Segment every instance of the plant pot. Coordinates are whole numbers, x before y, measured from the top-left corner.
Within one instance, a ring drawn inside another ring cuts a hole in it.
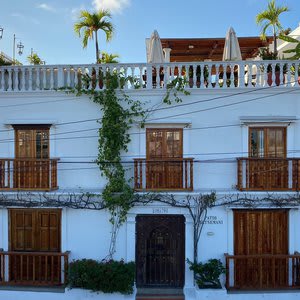
[[[221,284],[216,284],[207,283],[200,285],[198,284],[199,289],[222,289],[222,288]]]
[[[280,71],[275,71],[275,85],[278,86],[280,85]],[[272,72],[268,72],[268,76],[267,81],[268,85],[271,86],[273,82],[272,74],[273,74]]]

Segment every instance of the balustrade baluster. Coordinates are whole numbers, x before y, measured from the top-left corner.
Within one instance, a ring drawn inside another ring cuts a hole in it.
[[[14,73],[12,68],[7,69],[8,71],[8,89],[9,91],[13,91],[13,75]]]
[[[104,66],[102,69],[103,73],[103,89],[106,89],[107,78],[110,71],[109,67],[105,65]]]
[[[276,64],[272,63],[271,66],[272,71],[270,72],[272,72],[271,75],[272,84],[270,85],[273,87],[277,86],[276,85],[275,80],[276,82],[276,76],[275,72]]]
[[[291,67],[290,63],[287,62],[286,65],[285,83],[285,86],[290,87],[292,86],[291,82],[292,78],[291,77]]]
[[[42,68],[40,67],[36,67],[37,81],[36,90],[41,90],[42,84],[43,80],[42,82]]]
[[[198,65],[194,64],[189,67],[189,71],[193,72],[191,77],[189,75],[189,81],[190,87],[195,89],[196,87],[197,89],[197,66]]]
[[[55,68],[51,67],[47,70],[49,70],[49,81],[48,79],[49,85],[49,90],[54,89],[55,89],[54,84],[54,69]]]
[[[143,85],[143,76],[142,71],[143,73],[143,67],[141,66],[139,66],[138,70],[139,68],[139,78],[138,76],[139,80],[139,85],[142,89]]]
[[[134,73],[135,71],[135,67],[132,67],[130,68],[131,72],[131,79],[132,81],[130,85],[130,88],[133,89],[135,88],[135,77]],[[126,81],[126,86],[128,84]]]
[[[25,91],[26,89],[26,72],[27,68],[23,68],[21,71],[20,86],[20,90],[21,90]]]
[[[248,87],[253,88],[254,88],[253,81],[253,64],[251,63],[250,62],[248,66],[249,68],[249,78]]]
[[[1,90],[4,91],[6,90],[5,85],[5,75],[6,69],[2,67],[0,71],[0,92]]]
[[[159,65],[156,65],[155,68],[155,78],[156,82],[155,83],[155,87],[158,88],[160,87],[160,69]]]

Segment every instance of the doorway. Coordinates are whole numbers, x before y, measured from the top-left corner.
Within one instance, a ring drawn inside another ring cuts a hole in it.
[[[136,272],[137,276],[137,287],[151,287],[174,288],[182,288],[184,284],[185,262],[185,224],[184,217],[180,215],[157,215],[153,216],[145,215],[138,215],[136,218],[136,256],[137,268]]]

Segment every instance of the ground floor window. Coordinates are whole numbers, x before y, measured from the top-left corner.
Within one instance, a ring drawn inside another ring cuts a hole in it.
[[[9,209],[9,251],[0,253],[0,284],[42,285],[58,285],[62,284],[63,262],[63,255],[61,252],[61,209]]]

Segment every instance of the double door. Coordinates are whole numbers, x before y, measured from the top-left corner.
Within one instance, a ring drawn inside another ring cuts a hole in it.
[[[9,263],[9,281],[19,283],[36,283],[40,284],[49,282],[56,283],[60,283],[61,275],[61,256],[55,255],[61,251],[61,210],[57,209],[9,209],[9,221],[10,241],[9,246],[10,250]]]
[[[146,149],[147,150],[146,161],[146,189],[183,189],[183,145],[182,138],[183,132],[181,128],[174,129],[174,128],[166,129],[158,128],[146,129],[147,146]]]
[[[14,187],[22,189],[42,189],[49,188],[49,180],[50,176],[49,172],[50,168],[49,153],[49,126],[35,125],[30,126],[28,125],[20,125],[14,126],[15,130],[15,155],[16,157],[14,165]]]
[[[248,180],[250,189],[261,190],[279,190],[288,188],[288,162],[286,158],[287,151],[286,148],[286,127],[251,127],[249,130],[249,157],[250,155],[249,166],[247,172]]]
[[[136,261],[137,287],[144,287],[182,288],[184,284],[185,248],[185,234],[184,217],[179,215],[157,215],[153,216],[145,215],[139,215],[136,219]]]

